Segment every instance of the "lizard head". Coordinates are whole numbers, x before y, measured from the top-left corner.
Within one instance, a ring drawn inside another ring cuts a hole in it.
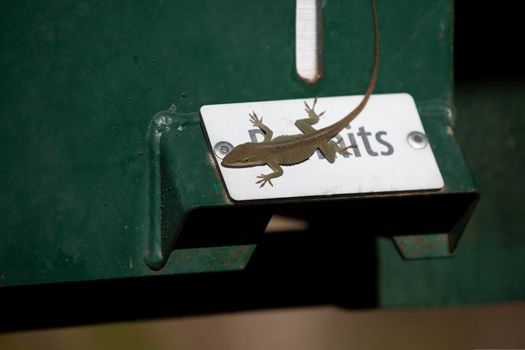
[[[221,164],[226,167],[232,167],[236,168],[241,167],[247,167],[265,164],[265,162],[261,160],[257,156],[257,143],[243,143],[245,144],[238,145],[225,156],[222,161]]]

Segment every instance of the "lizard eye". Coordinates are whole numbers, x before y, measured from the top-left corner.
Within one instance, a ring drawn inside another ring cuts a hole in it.
[[[245,158],[244,157],[243,162],[248,162],[249,160],[249,158]]]

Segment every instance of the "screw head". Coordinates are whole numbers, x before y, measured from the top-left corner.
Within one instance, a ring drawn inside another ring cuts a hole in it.
[[[413,131],[408,134],[407,139],[408,142],[412,148],[417,149],[421,149],[425,148],[428,144],[428,140],[426,136],[426,135],[421,132],[417,131]]]
[[[216,143],[214,147],[214,152],[218,158],[222,159],[223,158],[234,148],[232,144],[226,141],[221,141],[217,143]]]

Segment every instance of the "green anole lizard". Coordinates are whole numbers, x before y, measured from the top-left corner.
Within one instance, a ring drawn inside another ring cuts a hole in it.
[[[319,130],[314,129],[312,125],[316,124],[324,113],[317,114],[314,110],[317,98],[311,107],[305,102],[308,118],[297,120],[294,125],[304,134],[290,135],[284,135],[272,138],[273,133],[253,111],[250,120],[254,126],[259,127],[265,134],[264,140],[260,143],[250,142],[239,145],[224,157],[221,164],[226,167],[248,167],[262,165],[267,165],[273,170],[272,174],[260,174],[256,183],[263,187],[267,182],[272,186],[271,179],[282,176],[283,172],[282,165],[295,165],[308,159],[318,148],[329,163],[333,163],[336,158],[336,153],[346,156],[350,153],[332,139],[340,132],[354,119],[359,115],[366,105],[374,89],[377,79],[379,59],[379,33],[375,0],[370,0],[371,4],[375,38],[374,61],[372,72],[369,84],[365,94],[359,105],[343,118],[331,125]]]

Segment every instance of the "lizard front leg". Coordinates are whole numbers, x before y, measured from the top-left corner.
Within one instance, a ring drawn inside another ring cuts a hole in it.
[[[271,179],[272,179],[282,176],[283,172],[282,167],[276,162],[271,161],[266,164],[273,170],[273,173],[267,174],[262,174],[256,177],[261,180],[256,181],[256,184],[260,184],[259,188],[261,188],[267,183],[269,183],[273,188],[273,184],[271,183]]]
[[[262,118],[263,117],[259,118],[254,111],[250,114],[250,121],[252,122],[253,126],[255,126],[259,128],[264,132],[265,136],[263,142],[270,142],[273,136],[273,131],[263,123]]]

